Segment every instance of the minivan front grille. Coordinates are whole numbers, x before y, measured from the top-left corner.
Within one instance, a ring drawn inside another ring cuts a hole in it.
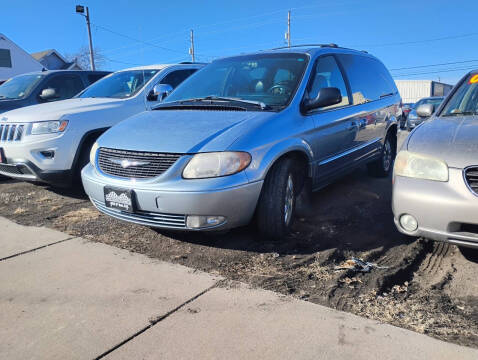
[[[471,191],[476,195],[478,195],[478,166],[473,166],[475,167],[470,167],[466,169],[464,173],[466,182]]]
[[[118,177],[134,179],[143,179],[152,178],[160,175],[169,169],[183,154],[145,152],[121,150],[106,148],[100,148],[98,154],[98,165],[101,171],[106,174]]]
[[[1,124],[0,127],[0,142],[4,142],[19,141],[22,139],[24,131],[24,125],[16,124]]]

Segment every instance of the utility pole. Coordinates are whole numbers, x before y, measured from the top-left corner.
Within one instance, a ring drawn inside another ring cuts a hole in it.
[[[76,8],[76,12],[81,15],[84,16],[86,20],[89,39],[90,60],[91,70],[95,70],[94,56],[93,52],[93,48],[91,32],[90,23],[89,9],[90,8],[86,7],[86,15],[84,15],[85,9],[85,7],[81,5],[77,5]]]
[[[195,62],[195,57],[194,40],[194,34],[192,29],[190,32],[190,40],[191,46],[190,44],[189,54],[190,54],[192,58],[192,62]]]
[[[291,46],[291,37],[290,26],[291,16],[291,12],[289,9],[288,14],[288,21],[286,37],[289,49]]]

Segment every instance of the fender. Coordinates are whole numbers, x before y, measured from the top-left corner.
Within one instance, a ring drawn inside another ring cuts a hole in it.
[[[76,168],[77,164],[81,151],[82,148],[84,144],[91,135],[96,136],[96,139],[97,138],[110,128],[108,127],[104,127],[106,128],[102,128],[91,130],[85,133],[80,140],[79,144],[76,151],[71,168],[72,170]]]
[[[312,148],[308,142],[301,138],[289,138],[273,144],[269,147],[256,149],[251,155],[253,160],[250,166],[246,170],[246,174],[250,182],[264,180],[269,170],[272,166],[279,158],[287,153],[294,152],[299,152],[305,156],[308,160],[308,175],[311,176],[313,175],[312,163],[314,158],[314,154]]]

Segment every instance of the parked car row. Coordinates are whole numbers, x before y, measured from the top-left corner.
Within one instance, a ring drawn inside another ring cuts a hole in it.
[[[432,104],[434,107],[434,109],[437,109],[444,99],[444,97],[429,97],[421,99],[411,107],[406,118],[406,130],[410,131],[420,124],[425,121],[430,117],[425,114],[421,114],[417,111],[420,106],[424,104]]]
[[[186,64],[154,66],[124,70],[107,76],[85,89],[73,99],[23,108],[1,114],[0,119],[0,173],[16,178],[68,185],[82,178],[84,189],[97,209],[117,219],[148,226],[173,230],[206,231],[224,230],[248,224],[253,218],[262,234],[275,238],[284,238],[290,233],[299,196],[318,190],[359,166],[366,164],[372,176],[389,176],[397,151],[397,130],[404,113],[397,88],[386,67],[370,54],[329,44],[276,49],[215,60],[210,64]],[[453,157],[435,158],[442,141],[447,139],[451,150],[474,152],[469,138],[452,146],[450,140],[462,126],[472,126],[476,118],[469,108],[477,105],[473,84],[464,80],[439,108],[437,99],[423,101],[408,115],[407,123],[414,110],[420,117],[431,117],[430,121],[418,127],[411,133],[395,163],[393,207],[397,226],[403,233],[457,242],[451,236],[450,228],[459,229],[460,245],[478,246],[478,231],[469,232],[478,227],[477,202],[474,193],[478,188],[478,170],[469,158],[472,171],[459,162],[446,164]],[[435,233],[430,226],[443,223],[449,213],[443,206],[453,202],[455,218],[446,224],[447,234],[440,226]],[[425,217],[437,204],[441,215]],[[460,171],[464,172],[459,193],[452,193],[458,184]],[[461,204],[469,210],[467,216],[458,216]],[[460,123],[452,121],[465,114],[468,118]],[[440,191],[445,200],[437,200],[434,192]],[[460,203],[452,196],[460,196]]]

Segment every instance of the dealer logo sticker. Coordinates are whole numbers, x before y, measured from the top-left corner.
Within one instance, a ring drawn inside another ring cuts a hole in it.
[[[105,200],[116,205],[124,205],[128,207],[132,205],[132,201],[131,200],[126,194],[122,193],[122,194],[118,196],[116,192],[112,191],[105,196]]]

